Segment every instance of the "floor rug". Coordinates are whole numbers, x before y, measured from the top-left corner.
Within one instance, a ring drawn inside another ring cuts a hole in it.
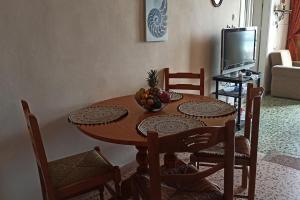
[[[299,157],[300,159],[300,101],[273,97],[269,96],[265,96],[262,102],[261,111],[259,143],[259,151],[266,154],[271,151],[272,152],[279,152],[283,154]]]
[[[274,163],[282,165],[288,167],[298,170],[300,170],[300,158],[295,157],[287,155],[282,154],[277,152],[270,152],[264,156],[263,160],[265,161]]]

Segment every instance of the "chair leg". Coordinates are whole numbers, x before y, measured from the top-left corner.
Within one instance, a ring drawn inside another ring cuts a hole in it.
[[[121,199],[121,191],[120,186],[118,181],[114,181],[115,189],[116,192],[115,197],[117,199]]]
[[[131,181],[130,186],[131,186],[131,190],[132,200],[140,200],[139,195],[139,193],[137,187],[133,182],[134,181]]]
[[[42,192],[43,200],[47,200],[47,198],[48,200],[46,191],[45,187],[44,180],[43,181],[41,170],[39,166],[38,169],[40,181]]]
[[[100,186],[99,187],[99,192],[100,200],[104,200],[104,186],[102,185]]]
[[[256,165],[254,165],[250,167],[249,174],[249,180],[248,195],[248,200],[254,200],[255,198],[255,194],[256,178]]]
[[[120,185],[121,179],[121,173],[119,168],[120,167],[114,166],[115,174],[114,180],[115,194],[115,198],[117,199],[121,199],[122,195],[121,194],[121,189]]]
[[[197,160],[196,162],[193,154],[190,156],[190,164],[191,164],[197,168],[198,170],[200,165],[200,164]]]
[[[241,187],[245,189],[247,188],[248,182],[248,166],[242,166],[242,180]]]
[[[198,169],[198,162],[194,162],[190,161],[189,165],[190,164],[194,166]]]
[[[136,192],[132,191],[132,200],[140,200],[138,192]]]
[[[195,164],[194,164],[197,169],[199,170],[200,166],[200,163],[199,162],[195,162]]]

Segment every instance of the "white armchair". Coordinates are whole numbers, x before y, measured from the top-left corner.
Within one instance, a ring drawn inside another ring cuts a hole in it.
[[[292,62],[291,56],[289,50],[279,50],[281,51],[272,52],[270,55],[270,60],[272,68],[271,94],[273,96],[289,98],[294,99],[300,99],[300,61]]]

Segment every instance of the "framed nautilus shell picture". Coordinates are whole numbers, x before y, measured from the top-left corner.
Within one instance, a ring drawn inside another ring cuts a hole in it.
[[[167,41],[168,39],[168,32],[167,25],[168,19],[167,12],[168,8],[168,4],[167,0],[146,0],[146,13],[145,17],[146,25],[146,41],[150,42],[159,41]]]

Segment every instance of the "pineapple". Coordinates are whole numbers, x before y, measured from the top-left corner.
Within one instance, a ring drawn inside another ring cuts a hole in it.
[[[147,81],[150,88],[149,91],[149,93],[155,96],[157,96],[159,94],[160,90],[157,86],[159,82],[158,78],[158,74],[157,70],[150,70],[148,73]]]
[[[157,70],[150,70],[148,73],[147,81],[150,88],[153,88],[157,86],[159,82],[158,79],[158,75]]]
[[[135,98],[138,104],[148,111],[152,112],[156,112],[161,110],[163,108],[163,104],[160,98],[161,93],[162,94],[161,90],[157,87],[159,82],[157,70],[150,70],[146,79],[150,88],[148,89],[141,88],[135,95]],[[164,100],[164,103],[168,103],[170,101],[166,101],[165,98],[161,98]]]

